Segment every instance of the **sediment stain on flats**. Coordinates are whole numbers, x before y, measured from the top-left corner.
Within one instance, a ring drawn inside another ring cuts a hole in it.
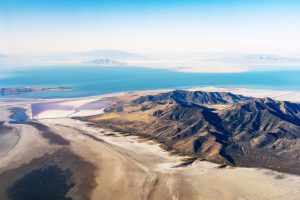
[[[68,169],[64,170],[55,165],[51,165],[35,170],[34,170],[25,175],[22,179],[18,180],[13,186],[8,189],[8,193],[9,199],[14,200],[39,200],[43,199],[44,200],[70,200],[73,198],[66,197],[67,192],[75,185],[70,179],[73,173]]]
[[[71,144],[70,143],[69,141],[65,139],[61,136],[53,132],[45,125],[38,122],[30,121],[25,123],[29,125],[30,125],[39,130],[39,131],[44,138],[48,139],[50,144],[67,145]]]
[[[95,167],[90,163],[82,159],[67,148],[64,147],[52,154],[46,154],[40,158],[33,159],[30,163],[24,164],[17,168],[3,172],[0,176],[0,200],[30,200],[41,199],[46,200],[51,198],[51,200],[69,200],[73,197],[82,200],[86,200],[90,199],[89,196],[94,186],[94,177]]]

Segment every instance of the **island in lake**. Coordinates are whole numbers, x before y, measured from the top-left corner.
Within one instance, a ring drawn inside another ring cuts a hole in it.
[[[173,90],[123,93],[70,99],[28,99],[22,102],[16,99],[0,99],[0,200],[31,200],[35,199],[52,200],[76,200],[121,199],[127,200],[142,199],[160,200],[165,199],[214,200],[251,199],[297,199],[300,194],[300,152],[300,103],[279,100],[284,96],[271,98],[263,97],[251,90],[245,90],[248,95],[227,92],[191,90]]]
[[[23,93],[34,92],[51,91],[60,91],[69,90],[72,88],[62,87],[10,87],[8,88],[0,88],[0,95],[4,96],[5,95],[14,95]]]

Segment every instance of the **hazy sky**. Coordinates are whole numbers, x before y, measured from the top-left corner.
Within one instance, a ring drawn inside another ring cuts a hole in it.
[[[195,52],[221,52],[264,53],[288,55],[293,54],[300,55],[300,0],[271,0],[267,1],[261,0],[180,0],[121,0],[117,1],[111,0],[104,1],[78,0],[0,0],[0,53],[35,52],[78,51],[100,49],[119,49],[138,53]]]

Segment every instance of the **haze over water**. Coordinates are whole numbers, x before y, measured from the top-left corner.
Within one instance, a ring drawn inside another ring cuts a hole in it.
[[[39,68],[28,68],[13,70],[6,70],[2,75],[0,82],[0,87],[31,87],[35,86],[44,87],[69,87],[73,89],[69,91],[58,91],[36,92],[15,95],[1,96],[6,98],[17,97],[42,98],[58,98],[91,96],[95,95],[122,92],[142,90],[167,89],[171,88],[174,89],[197,86],[241,87],[265,89],[300,90],[300,71],[275,71],[235,73],[189,73],[172,71],[161,69],[154,69],[135,67],[94,67],[82,66],[55,66]]]

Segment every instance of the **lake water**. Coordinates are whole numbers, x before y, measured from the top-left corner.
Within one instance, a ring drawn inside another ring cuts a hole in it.
[[[102,67],[80,66],[48,66],[50,67],[30,68],[14,70],[0,70],[0,87],[22,87],[26,86],[55,87],[63,86],[73,88],[73,90],[67,91],[35,92],[16,95],[1,96],[5,98],[18,97],[41,98],[76,97],[88,96],[128,91],[145,90],[161,89],[178,88],[182,88],[194,86],[209,86],[232,87],[240,87],[268,89],[296,90],[300,91],[300,71],[286,71],[264,72],[228,73],[212,74],[214,73],[188,73],[178,72],[161,69],[155,69],[132,67]]]
[[[13,108],[11,109],[10,110],[11,113],[10,117],[11,121],[12,119],[11,123],[25,123],[27,121],[28,117],[26,113],[26,110],[23,108]]]

